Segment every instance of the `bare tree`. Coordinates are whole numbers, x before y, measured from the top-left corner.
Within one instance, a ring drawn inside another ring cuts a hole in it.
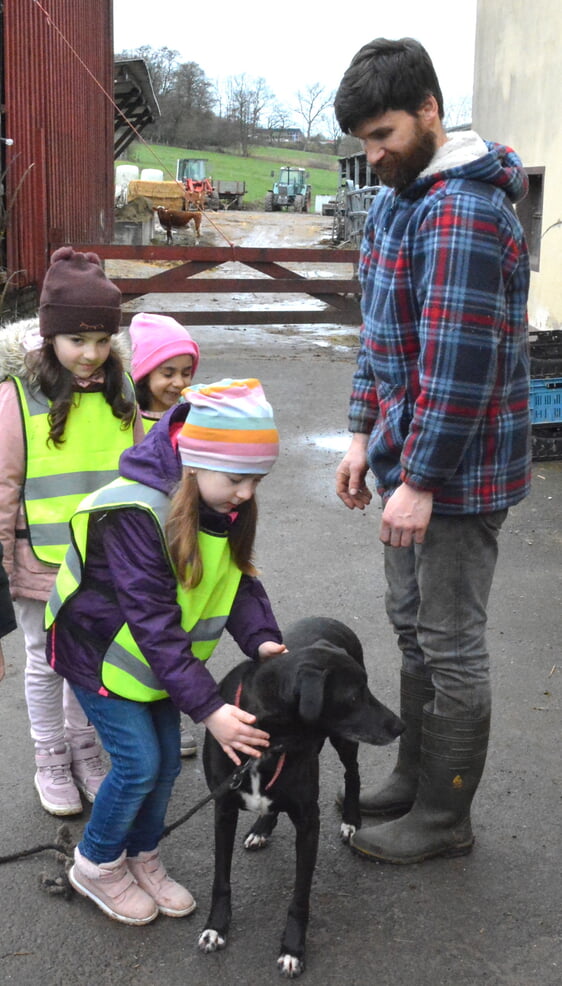
[[[470,125],[472,116],[472,100],[470,96],[466,95],[453,102],[447,106],[444,118],[444,125],[446,129],[450,128]]]
[[[303,91],[299,90],[297,93],[297,99],[298,107],[296,111],[304,122],[305,142],[309,141],[311,137],[312,128],[322,116],[327,107],[333,105],[334,99],[334,92],[329,92],[319,83],[315,83],[310,85]]]
[[[334,155],[338,155],[341,142],[344,136],[335,115],[333,111],[329,114],[325,114],[324,119],[326,123],[327,136],[332,145]]]
[[[238,135],[242,156],[248,156],[249,143],[255,138],[258,131],[261,117],[272,96],[267,87],[264,79],[249,80],[243,75],[228,79],[227,112],[227,117],[237,125]]]
[[[169,142],[195,148],[204,146],[213,118],[213,110],[215,99],[211,84],[198,64],[193,61],[179,65],[175,74],[173,89],[163,97],[162,113],[169,136]]]

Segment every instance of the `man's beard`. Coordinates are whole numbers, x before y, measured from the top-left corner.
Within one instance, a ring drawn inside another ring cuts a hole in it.
[[[405,152],[395,152],[387,151],[383,160],[376,165],[376,173],[382,183],[400,192],[415,180],[418,176],[428,165],[436,153],[437,147],[436,135],[431,130],[423,131],[417,119],[415,125],[415,132],[411,149]]]

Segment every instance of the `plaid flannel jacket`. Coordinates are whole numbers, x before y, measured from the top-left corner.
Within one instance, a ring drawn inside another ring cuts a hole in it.
[[[488,154],[465,165],[418,179],[399,195],[385,188],[375,198],[366,222],[360,262],[363,328],[349,411],[349,431],[369,434],[368,457],[380,495],[387,498],[401,482],[433,492],[435,513],[453,514],[492,512],[516,503],[528,493],[530,478],[529,358],[526,308],[529,282],[528,254],[523,231],[511,204],[525,196],[528,182],[517,155],[508,148],[488,143]]]

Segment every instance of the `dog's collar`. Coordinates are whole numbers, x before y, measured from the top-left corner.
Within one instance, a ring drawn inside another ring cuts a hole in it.
[[[285,763],[286,757],[286,752],[282,751],[279,756],[275,770],[272,777],[265,786],[266,791],[272,787],[278,779]],[[240,682],[237,687],[234,699],[234,705],[239,708],[241,707],[242,686],[242,682]]]

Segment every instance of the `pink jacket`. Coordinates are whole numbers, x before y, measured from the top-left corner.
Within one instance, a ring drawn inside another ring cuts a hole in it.
[[[0,538],[4,551],[4,567],[10,579],[11,598],[25,597],[47,602],[59,569],[36,560],[26,537],[16,536],[16,531],[26,532],[26,525],[21,493],[25,477],[24,436],[22,419],[15,385],[12,380],[4,380],[0,384],[0,420],[2,424],[2,435],[0,443]],[[37,327],[36,320],[16,323],[0,332],[0,380],[8,373],[27,378],[28,373],[23,360],[25,353],[23,338]],[[144,437],[144,427],[139,413],[134,424],[134,441],[137,445]]]

